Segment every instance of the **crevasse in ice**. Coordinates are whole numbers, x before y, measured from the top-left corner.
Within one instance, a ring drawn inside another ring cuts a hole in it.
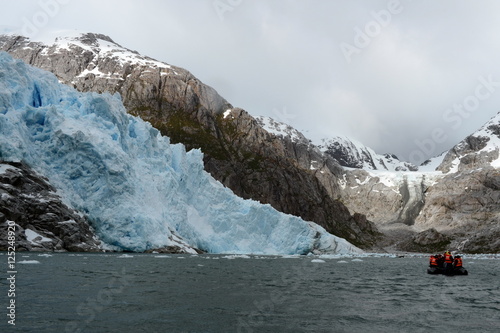
[[[185,151],[182,144],[173,145],[153,127],[139,118],[127,114],[118,95],[82,93],[59,83],[56,77],[49,73],[29,66],[0,52],[0,160],[23,161],[48,178],[69,205],[87,214],[102,240],[111,245],[124,250],[139,251],[180,244],[177,240],[182,239],[182,243],[214,253],[304,254],[314,250],[333,253],[360,252],[345,240],[327,233],[322,227],[293,216],[280,213],[270,206],[239,198],[203,170],[202,153],[198,150]]]

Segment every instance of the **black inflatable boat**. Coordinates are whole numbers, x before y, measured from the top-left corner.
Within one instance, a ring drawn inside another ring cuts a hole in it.
[[[450,267],[451,268],[433,267],[435,266],[427,268],[427,273],[430,274],[435,274],[454,275],[468,275],[468,271],[463,267],[456,268]]]

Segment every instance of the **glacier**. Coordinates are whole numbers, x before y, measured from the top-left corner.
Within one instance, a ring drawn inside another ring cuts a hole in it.
[[[0,161],[23,161],[50,180],[67,205],[80,211],[88,217],[100,238],[113,249],[139,252],[170,246],[176,246],[192,251],[196,248],[210,253],[261,254],[356,253],[363,252],[345,240],[330,234],[316,224],[279,212],[270,206],[238,197],[204,171],[201,150],[186,151],[182,144],[170,144],[169,138],[162,135],[148,123],[127,113],[119,95],[82,93],[60,83],[53,74],[29,66],[1,51],[0,56]]]

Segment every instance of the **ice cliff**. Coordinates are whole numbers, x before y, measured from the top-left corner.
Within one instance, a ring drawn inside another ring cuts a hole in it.
[[[182,144],[171,145],[168,137],[163,136],[147,122],[126,113],[119,95],[82,93],[59,83],[54,75],[27,65],[2,52],[0,56],[0,161],[22,161],[50,180],[68,205],[84,213],[92,223],[97,233],[104,242],[117,249],[137,251],[175,246],[187,249],[196,248],[209,252],[230,253],[304,254],[312,251],[329,252],[355,252],[360,251],[343,239],[327,233],[322,227],[294,216],[281,213],[269,206],[250,200],[243,200],[212,178],[203,168],[202,153],[198,150],[186,151]]]

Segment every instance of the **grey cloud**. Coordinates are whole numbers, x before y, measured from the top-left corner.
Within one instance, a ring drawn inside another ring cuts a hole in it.
[[[203,81],[212,86],[234,105],[244,108],[251,114],[273,116],[286,114],[289,123],[315,139],[339,134],[351,136],[380,152],[392,152],[407,160],[411,153],[420,150],[418,144],[432,139],[433,131],[442,130],[447,139],[427,151],[421,150],[423,159],[449,148],[483,124],[500,109],[500,88],[481,101],[469,115],[453,122],[444,120],[447,110],[473,94],[479,83],[478,78],[491,76],[500,83],[500,69],[497,64],[500,47],[498,12],[500,5],[496,0],[476,2],[460,0],[430,1],[389,0],[385,1],[306,1],[230,0],[141,1],[76,1],[46,0],[61,1],[60,10],[42,29],[76,29],[107,34],[120,44],[163,61],[186,68]],[[28,6],[25,1],[4,3],[0,18],[2,24],[21,25],[23,16],[29,17],[41,9],[38,1],[31,1]],[[360,47],[355,44],[358,31],[371,35],[366,46]],[[348,62],[341,47],[342,43],[358,47]]]

